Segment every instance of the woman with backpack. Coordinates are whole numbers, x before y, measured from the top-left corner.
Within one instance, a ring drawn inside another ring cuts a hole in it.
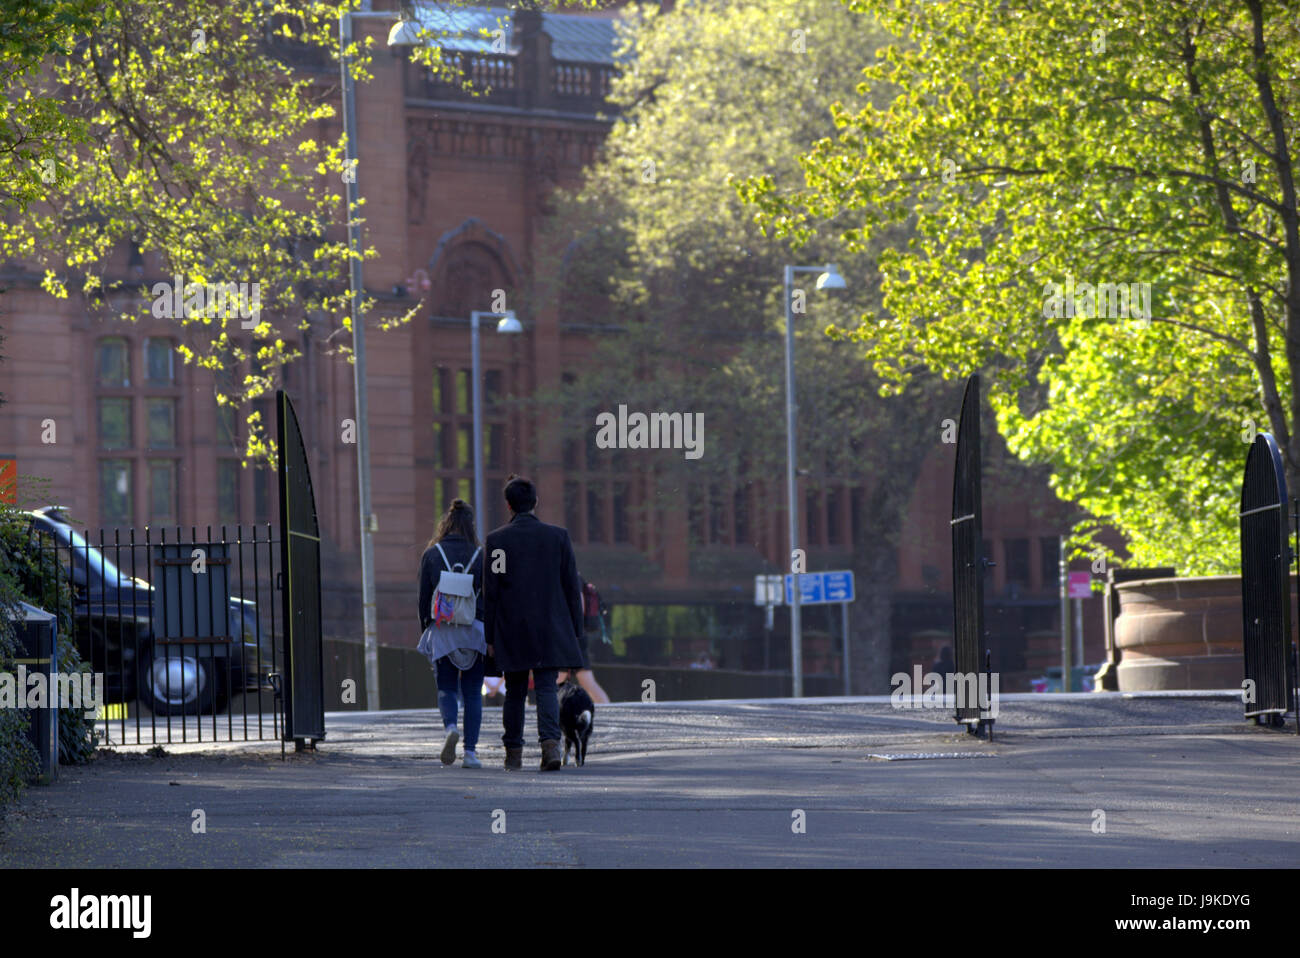
[[[440,757],[443,765],[454,765],[458,740],[458,689],[464,702],[465,726],[463,768],[481,768],[475,751],[482,721],[482,690],[487,652],[483,622],[483,559],[471,507],[458,497],[440,520],[421,560],[419,583],[419,611],[422,635],[418,649],[429,658],[436,671],[439,707],[446,735]]]

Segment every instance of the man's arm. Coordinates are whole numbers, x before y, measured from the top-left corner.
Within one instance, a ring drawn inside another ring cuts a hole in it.
[[[484,612],[483,616],[485,639],[486,644],[490,647],[494,646],[498,589],[498,574],[491,571],[491,566],[486,562],[487,557],[495,547],[490,535],[484,542],[483,554],[480,559],[480,568],[482,572],[482,598]]]
[[[576,558],[567,529],[562,531],[561,582],[565,592],[573,623],[576,637],[581,637],[583,633],[583,621],[581,588],[576,567]]]

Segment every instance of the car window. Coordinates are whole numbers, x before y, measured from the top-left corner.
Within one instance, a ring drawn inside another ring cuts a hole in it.
[[[130,577],[125,575],[95,546],[88,546],[87,541],[71,527],[46,520],[37,520],[35,526],[40,531],[58,538],[62,553],[70,544],[73,555],[72,562],[74,580],[80,582],[84,577],[87,567],[95,577],[110,584],[116,584],[130,581]]]

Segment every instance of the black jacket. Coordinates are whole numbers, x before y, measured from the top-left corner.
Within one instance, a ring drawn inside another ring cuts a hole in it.
[[[566,529],[543,523],[531,514],[521,514],[487,536],[484,549],[487,570],[484,581],[486,642],[493,647],[498,666],[506,672],[540,669],[581,667],[582,659],[577,640],[583,629],[581,597],[574,552]]]
[[[419,578],[419,619],[422,632],[427,629],[432,620],[430,613],[432,598],[442,571],[447,568],[437,548],[430,546],[422,556]],[[447,535],[440,543],[449,563],[454,567],[458,563],[468,563],[475,547],[460,535]],[[484,552],[481,548],[472,568],[464,571],[472,571],[477,598],[476,619],[484,620],[483,567]]]

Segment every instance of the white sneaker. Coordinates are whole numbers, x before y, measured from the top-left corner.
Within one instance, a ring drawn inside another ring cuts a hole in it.
[[[454,765],[456,754],[456,747],[459,740],[459,733],[457,728],[453,726],[446,731],[446,736],[440,756],[442,764],[447,765]]]
[[[463,755],[463,759],[462,764],[464,768],[473,768],[477,769],[482,767],[482,763],[477,757],[475,752],[470,750],[466,750]]]

